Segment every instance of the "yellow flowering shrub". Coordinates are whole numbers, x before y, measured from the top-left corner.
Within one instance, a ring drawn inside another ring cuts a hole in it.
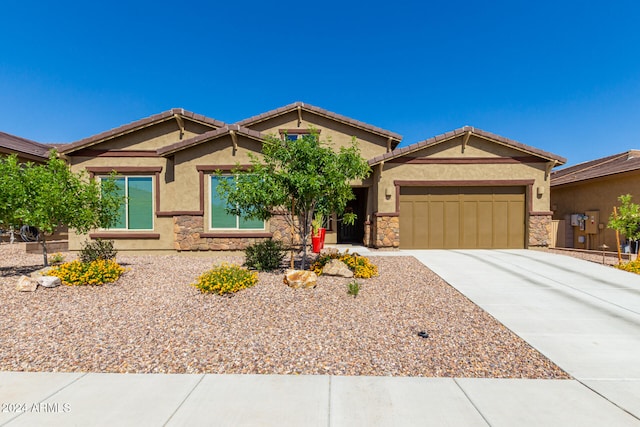
[[[623,263],[615,265],[616,268],[626,271],[638,274],[640,274],[640,260],[636,260],[625,263]]]
[[[332,259],[338,259],[346,264],[354,273],[354,277],[359,278],[370,278],[378,275],[378,268],[367,258],[356,253],[350,254],[347,249],[344,253],[334,252],[336,253],[329,253],[319,256],[311,266],[310,270],[314,271],[318,276],[322,274],[322,268]]]
[[[70,286],[93,285],[101,285],[114,282],[125,272],[125,269],[113,260],[100,260],[102,259],[91,262],[83,262],[76,260],[63,264],[48,271],[48,275],[59,277],[63,284]]]
[[[221,295],[238,292],[240,290],[254,286],[258,281],[258,272],[253,272],[234,264],[223,263],[223,264],[212,269],[199,276],[196,283],[191,284],[196,287],[203,293],[216,293]]]

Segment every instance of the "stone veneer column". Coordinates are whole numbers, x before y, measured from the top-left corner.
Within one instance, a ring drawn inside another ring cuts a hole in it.
[[[371,247],[371,233],[372,225],[371,221],[367,220],[364,224],[364,230],[363,245],[366,247]]]
[[[373,227],[373,246],[376,248],[398,248],[400,243],[399,222],[399,217],[396,215],[391,215],[377,214],[374,216]]]
[[[200,233],[204,232],[203,221],[204,221],[203,216],[182,215],[182,216],[173,216],[174,224],[174,248],[177,250],[195,250],[199,248],[201,242]]]
[[[552,215],[545,213],[543,214],[530,214],[529,219],[529,234],[528,247],[548,247],[551,240],[552,220]]]
[[[273,235],[273,240],[281,240],[286,247],[291,246],[291,226],[286,219],[284,214],[276,214],[271,217],[269,221],[270,227],[270,231]],[[298,245],[300,244],[300,239],[296,232],[294,236],[294,243]]]

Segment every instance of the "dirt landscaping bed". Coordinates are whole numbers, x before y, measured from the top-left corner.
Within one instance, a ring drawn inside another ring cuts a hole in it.
[[[261,273],[258,285],[230,297],[202,294],[190,284],[215,262],[225,261],[241,263],[243,257],[141,256],[118,255],[118,262],[130,269],[117,283],[100,287],[76,287],[38,288],[36,292],[18,292],[15,288],[19,275],[39,268],[43,257],[24,253],[19,247],[3,244],[0,248],[0,370],[33,371],[164,373],[234,373],[529,378],[568,378],[567,374],[411,257],[372,257],[381,275],[372,279],[357,279],[363,285],[357,298],[348,295],[346,285],[351,279],[321,277],[315,289],[291,289],[282,283],[282,273]],[[428,332],[428,339],[417,335],[422,331]],[[75,257],[65,254],[68,261]]]

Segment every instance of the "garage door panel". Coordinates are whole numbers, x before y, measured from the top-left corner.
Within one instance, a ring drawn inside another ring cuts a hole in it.
[[[493,247],[508,248],[508,225],[509,201],[494,201],[493,206],[493,228],[492,232],[493,238]]]
[[[402,248],[443,248],[447,249],[462,248],[523,248],[525,240],[525,196],[523,187],[498,187],[404,187],[400,189],[400,243]]]
[[[477,248],[493,248],[493,223],[492,219],[493,215],[493,201],[480,201],[478,204],[478,243]]]
[[[402,219],[399,223],[399,228],[400,236],[402,236],[403,244],[405,244],[407,248],[414,248],[414,241],[420,241],[415,238],[414,226],[413,226],[415,219],[414,218],[415,213],[413,207],[413,202],[401,200],[400,203],[400,212],[402,212]]]
[[[429,220],[427,224],[428,240],[427,238],[428,247],[437,247],[444,248],[444,229],[445,227],[444,222],[445,212],[444,207],[445,201],[433,201],[428,204]]]
[[[460,248],[460,212],[461,208],[459,200],[450,200],[445,203],[445,213],[444,242],[445,248],[450,249]]]
[[[509,239],[508,244],[508,248],[521,248],[523,244],[525,235],[525,230],[524,223],[521,218],[521,214],[524,210],[524,201],[511,201],[509,204],[509,214],[508,235]]]
[[[462,219],[462,234],[463,238],[461,247],[466,249],[471,248],[476,248],[478,245],[478,207],[479,203],[475,201],[467,201],[469,200],[463,202],[462,207],[463,214]]]

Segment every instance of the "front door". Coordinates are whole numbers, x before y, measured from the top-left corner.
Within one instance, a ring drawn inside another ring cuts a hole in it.
[[[355,198],[355,199],[348,201],[344,213],[354,213],[357,215],[354,225],[348,225],[341,221],[339,221],[337,241],[339,243],[363,244],[364,234],[364,227],[366,212],[367,188],[352,188]]]

